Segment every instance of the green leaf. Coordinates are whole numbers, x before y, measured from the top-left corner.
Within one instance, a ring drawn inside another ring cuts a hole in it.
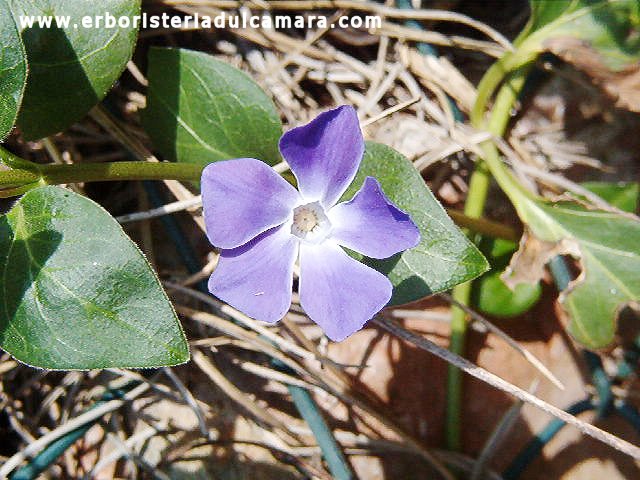
[[[344,195],[343,200],[350,199],[362,185],[367,176],[375,177],[379,181],[386,196],[398,207],[409,214],[421,231],[421,243],[416,247],[384,260],[376,260],[354,256],[388,276],[394,286],[394,291],[391,304],[401,304],[414,301],[434,293],[449,289],[454,286],[472,279],[486,271],[488,267],[488,263],[479,251],[456,226],[427,187],[423,179],[410,162],[398,152],[387,146],[367,141],[365,154],[355,180]]]
[[[154,144],[164,157],[175,161],[197,163],[202,165],[221,160],[245,157],[257,158],[273,165],[280,161],[278,142],[283,130],[279,116],[272,101],[251,78],[239,70],[204,53],[182,49],[152,48],[149,53],[148,77],[149,81],[148,104],[142,115],[143,124]]]
[[[538,283],[531,284],[521,283],[515,286],[513,290],[508,287],[500,277],[502,272],[493,270],[478,280],[478,284],[473,287],[478,289],[474,292],[476,306],[484,314],[499,318],[512,318],[517,317],[529,311],[532,307],[536,305],[540,298],[542,293],[542,286]]]
[[[514,42],[515,52],[507,52],[500,61],[505,70],[513,70],[535,60],[540,53],[547,51],[551,52],[585,73],[614,101],[616,106],[640,113],[640,95],[637,88],[637,76],[640,71],[640,3],[636,0],[530,0],[532,13],[529,23]]]
[[[47,186],[31,190],[20,199],[6,216],[0,217],[0,347],[27,364],[50,369],[85,369],[115,367],[153,367],[183,363],[189,358],[188,347],[174,311],[155,274],[142,254],[117,223],[103,208],[87,198],[60,187]]]
[[[581,185],[599,196],[613,206],[623,211],[634,213],[637,211],[640,198],[640,183],[621,183],[599,182],[586,182]]]
[[[24,48],[10,10],[6,0],[0,0],[0,142],[4,140],[14,126],[21,103],[27,76],[27,66]]]
[[[530,0],[531,8],[531,16],[528,24],[516,43],[519,55],[525,52],[536,54],[548,50],[558,54],[571,61],[571,51],[583,47],[588,47],[604,66],[613,71],[619,71],[640,60],[640,3],[636,0]],[[579,42],[567,42],[567,39],[579,40]],[[575,61],[582,60],[576,57]]]
[[[520,196],[515,203],[521,217],[538,240],[540,246],[534,250],[537,263],[545,262],[557,254],[569,254],[580,260],[581,273],[561,295],[560,301],[570,317],[569,332],[580,342],[590,348],[602,348],[612,341],[615,333],[617,313],[624,305],[640,301],[640,283],[637,276],[640,271],[640,219],[629,214],[620,214],[588,209],[573,203],[553,203]],[[525,270],[533,270],[530,263],[524,262]],[[516,262],[514,271],[519,270]]]
[[[512,289],[505,284],[501,277],[503,271],[509,264],[510,259],[519,247],[516,243],[508,240],[496,239],[486,237],[481,240],[480,251],[487,257],[492,269],[485,273],[473,283],[473,289],[474,303],[482,313],[500,318],[511,318],[516,317],[530,310],[540,299],[542,292],[541,282],[533,283],[520,283]]]
[[[531,284],[523,283],[516,285],[514,289],[509,288],[500,277],[502,273],[508,265],[513,254],[517,249],[517,244],[508,240],[483,238],[480,248],[491,264],[491,270],[482,275],[473,285],[474,303],[481,312],[495,317],[510,318],[521,315],[533,307],[541,297],[542,289],[539,282]]]
[[[137,38],[137,26],[133,25],[133,17],[140,14],[140,0],[103,0],[99,2],[70,0],[9,0],[15,19],[25,15],[69,17],[69,26],[56,25],[55,18],[51,27],[39,26],[36,20],[31,27],[18,25],[26,51],[29,70],[27,85],[17,123],[27,139],[37,139],[63,130],[80,119],[103,98],[119,77],[131,57]],[[130,19],[128,28],[113,27],[107,28],[104,23],[107,13],[115,18],[126,17]],[[83,24],[83,17],[96,19],[99,15],[103,19],[100,27],[86,28]]]

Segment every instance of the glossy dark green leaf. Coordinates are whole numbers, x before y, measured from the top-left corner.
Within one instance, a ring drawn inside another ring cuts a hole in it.
[[[9,0],[26,50],[29,69],[27,85],[17,123],[27,139],[37,139],[63,130],[80,119],[103,98],[119,77],[131,57],[137,38],[137,29],[132,19],[140,14],[140,0],[115,0],[89,1],[67,0]],[[107,14],[118,20],[125,17],[129,19],[129,27],[106,26]],[[32,26],[21,25],[20,16],[35,15],[37,19]],[[100,27],[83,26],[83,18],[97,19],[102,18]],[[47,19],[54,18],[50,27],[38,24],[37,16]],[[55,16],[61,19],[69,18],[68,26],[56,23]]]
[[[640,198],[640,183],[621,183],[599,182],[586,182],[581,185],[599,196],[613,206],[626,212],[635,213],[638,209]]]
[[[23,45],[12,15],[6,0],[0,0],[0,142],[4,139],[13,127],[17,116],[26,82],[27,70],[26,58]]]
[[[342,199],[350,199],[361,186],[367,176],[375,177],[380,183],[384,192],[391,201],[401,209],[408,213],[421,231],[421,243],[414,248],[384,260],[361,259],[367,264],[387,275],[395,287],[391,303],[396,304],[407,303],[447,289],[476,277],[488,269],[488,263],[479,251],[467,238],[453,222],[427,187],[423,179],[410,162],[398,152],[387,146],[367,141],[365,154],[356,178]]]
[[[252,79],[241,71],[204,53],[182,49],[152,48],[149,54],[148,77],[149,81],[148,106],[143,112],[143,123],[156,148],[168,159],[205,165],[214,161],[252,156],[273,165],[280,161],[278,141],[282,133],[280,118],[272,101]]]
[[[0,347],[27,364],[50,369],[84,369],[114,367],[153,367],[183,363],[189,356],[187,343],[174,311],[154,272],[138,248],[125,234],[119,225],[103,208],[87,198],[60,187],[49,186],[31,190],[20,199],[6,216],[0,217]]]
[[[590,348],[601,348],[609,344],[614,338],[618,311],[625,305],[640,301],[640,283],[637,276],[640,271],[640,219],[628,214],[620,214],[588,209],[573,203],[551,203],[522,196],[516,199],[515,204],[523,221],[527,224],[533,235],[544,242],[536,251],[539,262],[561,253],[569,254],[580,260],[581,274],[561,294],[560,301],[570,317],[569,332],[580,342]]]
[[[518,245],[508,240],[483,238],[480,248],[485,255],[491,265],[491,269],[475,281],[473,287],[474,303],[482,313],[496,317],[509,318],[521,315],[533,307],[541,297],[542,289],[539,282],[534,284],[522,283],[516,285],[514,289],[509,288],[500,277],[502,273],[508,265],[512,256],[516,252]]]

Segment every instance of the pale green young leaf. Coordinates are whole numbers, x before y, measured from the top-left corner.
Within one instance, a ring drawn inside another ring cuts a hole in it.
[[[553,203],[522,197],[515,202],[522,219],[536,238],[543,241],[549,248],[545,251],[537,251],[540,260],[550,250],[555,250],[552,255],[564,253],[569,254],[578,259],[581,273],[562,294],[560,300],[570,317],[569,332],[580,342],[590,348],[603,348],[613,340],[616,328],[616,320],[619,310],[626,305],[640,301],[640,283],[637,276],[640,271],[640,219],[630,214],[620,214],[590,209],[571,203]]]
[[[619,71],[640,59],[640,3],[636,0],[530,0],[531,8],[531,16],[527,26],[516,42],[519,54],[527,52],[536,54],[547,50],[556,53],[571,62],[571,52],[584,47],[583,54],[588,51],[610,70]],[[577,62],[585,60],[580,58],[573,58]],[[570,42],[570,38],[580,42]]]

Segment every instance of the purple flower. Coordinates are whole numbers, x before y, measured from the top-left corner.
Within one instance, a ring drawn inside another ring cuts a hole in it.
[[[300,302],[308,316],[319,325],[331,340],[340,341],[358,330],[389,302],[393,287],[386,276],[348,256],[342,246],[372,258],[386,258],[416,245],[420,238],[419,230],[407,214],[398,209],[386,198],[377,180],[370,176],[350,201],[336,204],[354,179],[364,152],[364,142],[355,110],[347,105],[321,114],[307,125],[290,130],[280,140],[280,150],[298,180],[299,192],[266,164],[256,159],[243,158],[212,163],[204,169],[201,183],[205,223],[209,240],[221,250],[219,263],[209,281],[209,292],[253,318],[268,322],[277,322],[287,313],[291,302],[294,264],[299,259],[300,271],[299,286]]]

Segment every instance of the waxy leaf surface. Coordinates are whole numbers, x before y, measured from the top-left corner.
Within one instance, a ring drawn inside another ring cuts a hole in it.
[[[149,55],[148,77],[149,81],[148,106],[143,112],[143,123],[156,148],[168,159],[181,162],[190,162],[205,165],[215,161],[247,157],[259,159],[272,165],[281,161],[277,145],[282,132],[282,128],[279,116],[272,101],[250,77],[241,71],[204,53],[183,49],[151,48]]]
[[[125,234],[117,222],[100,206],[87,198],[60,187],[49,186],[31,190],[16,203],[7,215],[0,217],[0,347],[27,364],[50,369],[85,369],[115,367],[153,367],[179,364],[188,360],[189,354],[185,338],[174,311],[155,274],[141,252]]]
[[[421,176],[404,156],[387,146],[367,141],[365,154],[356,178],[341,200],[349,200],[361,186],[367,176],[375,177],[379,181],[386,196],[398,207],[409,214],[420,230],[422,240],[416,247],[384,260],[362,259],[363,262],[388,276],[394,287],[391,304],[401,304],[414,301],[434,293],[449,289],[458,284],[473,279],[488,269],[488,263],[479,251],[453,222],[427,187]]]
[[[618,311],[625,305],[640,301],[640,283],[637,276],[640,271],[640,219],[630,214],[620,214],[590,209],[571,203],[550,203],[539,200],[527,199],[523,197],[516,203],[520,216],[535,236],[560,253],[565,253],[579,259],[581,273],[561,295],[560,301],[570,317],[569,332],[580,342],[590,348],[603,348],[614,339]],[[544,252],[540,251],[538,256],[542,257]]]
[[[0,0],[0,141],[4,140],[13,127],[19,110],[26,82],[27,70],[26,58],[23,46],[9,6],[6,0]]]
[[[31,140],[41,138],[63,130],[82,118],[88,111],[102,99],[120,76],[131,56],[137,39],[137,30],[132,19],[140,13],[140,0],[104,0],[100,1],[56,0],[8,0],[15,19],[35,19],[31,26],[17,22],[27,56],[29,74],[20,112],[18,118],[18,124],[26,138]],[[105,26],[107,13],[117,20],[122,17],[129,17],[129,27]],[[95,22],[98,16],[102,18],[100,26],[83,26],[83,18],[91,18]],[[46,21],[53,20],[49,26],[38,23],[38,19]],[[56,21],[56,17],[64,22],[68,19],[68,26]]]

